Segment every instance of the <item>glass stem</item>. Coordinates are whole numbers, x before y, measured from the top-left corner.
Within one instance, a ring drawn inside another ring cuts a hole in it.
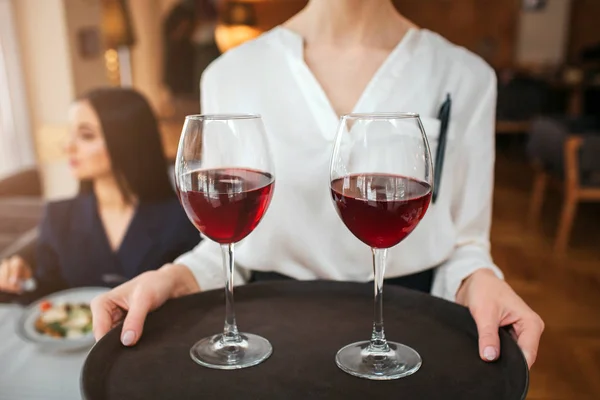
[[[225,272],[226,280],[225,284],[226,306],[226,314],[224,327],[223,340],[225,342],[237,342],[241,341],[236,322],[234,303],[234,296],[233,292],[234,288],[233,278],[234,264],[234,246],[232,242],[231,244],[224,244],[220,246],[223,254],[223,265]]]
[[[389,349],[384,331],[383,314],[383,283],[386,263],[387,249],[382,249],[372,248],[374,275],[374,317],[373,330],[369,347],[370,351],[383,352],[389,351]]]

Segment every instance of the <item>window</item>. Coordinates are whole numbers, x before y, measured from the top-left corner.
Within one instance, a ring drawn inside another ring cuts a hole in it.
[[[35,164],[30,125],[27,107],[23,72],[21,65],[11,0],[0,0],[0,178]]]

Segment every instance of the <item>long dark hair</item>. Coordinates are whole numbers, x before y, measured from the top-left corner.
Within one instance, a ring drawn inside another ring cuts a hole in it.
[[[136,196],[139,202],[156,201],[164,200],[175,196],[167,172],[168,164],[164,154],[159,130],[156,118],[147,100],[139,93],[131,89],[119,88],[102,88],[93,90],[82,96],[79,100],[88,102],[95,111],[99,119],[114,174],[124,199],[129,202],[133,200],[131,196]],[[93,191],[92,181],[82,181],[80,185],[80,193],[89,193]]]

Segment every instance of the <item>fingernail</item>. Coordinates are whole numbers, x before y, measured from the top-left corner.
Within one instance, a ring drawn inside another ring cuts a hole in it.
[[[9,283],[12,287],[13,286],[17,285],[18,281],[18,278],[16,277],[12,277],[9,279]]]
[[[497,352],[495,348],[491,346],[489,346],[485,348],[483,353],[484,357],[486,360],[491,361],[495,360],[497,356]]]
[[[134,341],[135,337],[135,333],[133,331],[129,330],[122,335],[122,341],[123,345],[128,346],[132,345]]]

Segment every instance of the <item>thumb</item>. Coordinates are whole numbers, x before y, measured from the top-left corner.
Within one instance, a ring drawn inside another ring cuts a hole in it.
[[[139,297],[131,303],[123,324],[121,339],[122,344],[126,346],[133,346],[138,342],[140,337],[141,337],[146,316],[150,310],[150,302],[142,297]]]
[[[472,313],[477,326],[479,341],[479,354],[483,361],[493,361],[497,359],[500,353],[500,342],[498,333],[499,325],[499,319],[496,314],[491,308]]]

